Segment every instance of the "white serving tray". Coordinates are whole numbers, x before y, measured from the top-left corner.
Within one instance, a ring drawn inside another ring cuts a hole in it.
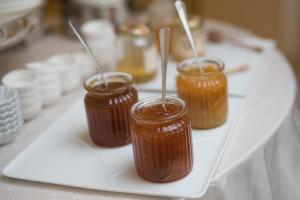
[[[94,145],[89,138],[84,106],[82,99],[53,124],[37,139],[21,153],[3,170],[3,174],[8,177],[26,180],[91,189],[109,191],[129,193],[159,196],[193,198],[200,197],[205,193],[218,164],[230,136],[233,131],[231,128],[237,117],[242,100],[237,98],[230,98],[229,118],[226,124],[220,127],[214,129],[202,131],[193,130],[194,167],[191,173],[186,177],[178,181],[170,183],[154,183],[146,181],[139,177],[135,170],[132,151],[132,146],[128,145],[120,148],[101,148]],[[160,93],[140,93],[140,99],[149,96],[156,96]]]

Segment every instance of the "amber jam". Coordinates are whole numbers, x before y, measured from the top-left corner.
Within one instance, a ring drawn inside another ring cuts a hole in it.
[[[112,72],[105,74],[106,85],[103,81],[100,81],[100,76],[98,75],[92,77],[87,80],[84,85],[87,92],[85,99],[85,105],[88,122],[90,136],[93,142],[97,145],[107,147],[115,147],[125,145],[131,142],[130,127],[130,117],[129,115],[132,105],[138,101],[137,91],[132,86],[132,78],[129,74],[123,73]]]
[[[188,114],[192,124],[192,128],[202,129],[213,128],[223,124],[227,120],[228,108],[227,81],[226,76],[223,71],[224,69],[224,65],[222,61],[218,59],[202,58],[198,60],[199,65],[197,64],[195,59],[190,59],[186,60],[179,64],[178,69],[179,75],[177,78],[177,92],[179,97],[185,101],[188,106]],[[203,71],[201,73],[198,65],[202,66]]]
[[[140,101],[133,106],[131,110],[131,116],[132,120],[131,125],[131,131],[133,148],[134,152],[135,166],[138,173],[144,179],[155,182],[168,182],[177,180],[187,175],[191,171],[193,164],[193,159],[191,133],[191,127],[189,119],[187,115],[187,108],[184,102],[178,98],[172,97],[167,97],[165,107],[163,107],[161,99],[155,98]]]

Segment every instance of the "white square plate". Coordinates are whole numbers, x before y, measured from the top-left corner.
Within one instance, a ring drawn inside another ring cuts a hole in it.
[[[89,138],[84,106],[82,98],[77,103],[57,121],[53,124],[37,139],[19,155],[3,170],[3,174],[9,177],[33,181],[99,190],[160,196],[193,198],[200,197],[205,193],[226,145],[232,131],[231,127],[237,116],[242,99],[229,99],[230,106],[229,119],[223,126],[214,129],[206,130],[193,130],[194,167],[191,173],[184,178],[175,182],[162,184],[149,182],[144,180],[138,176],[135,170],[132,151],[132,146],[128,145],[120,148],[100,148],[94,145]],[[140,93],[140,98],[160,95],[157,93]]]

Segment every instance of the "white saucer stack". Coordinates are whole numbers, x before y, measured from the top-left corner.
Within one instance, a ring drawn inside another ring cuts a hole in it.
[[[72,54],[64,53],[66,54],[58,54],[51,56],[48,60],[48,64],[51,64],[53,68],[54,68],[58,71],[59,75],[60,83],[62,87],[62,92],[66,93],[70,92],[80,87],[81,81],[81,76],[80,67],[78,63],[75,60]]]
[[[33,62],[31,63],[27,63],[26,66],[27,69],[31,70],[39,75],[40,91],[42,97],[42,101],[44,106],[47,106],[51,104],[57,100],[61,95],[62,94],[62,90],[60,82],[59,75],[58,71],[54,69],[51,65],[51,64],[44,62]]]
[[[14,140],[17,135],[18,135],[20,127],[23,125],[23,119],[21,109],[20,100],[18,94],[18,93],[15,89],[4,86],[0,86],[0,145],[6,144]]]

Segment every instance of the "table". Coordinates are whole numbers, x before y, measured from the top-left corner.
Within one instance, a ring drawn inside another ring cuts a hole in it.
[[[233,135],[208,191],[201,200],[211,200],[215,199],[222,200],[228,199],[232,200],[249,199],[261,200],[278,199],[295,199],[300,196],[298,188],[300,184],[300,175],[299,158],[300,148],[296,148],[300,145],[300,126],[297,126],[297,122],[300,118],[299,109],[294,105],[296,96],[296,81],[290,66],[279,50],[273,50],[268,53],[272,67],[264,67],[253,82],[256,86],[252,93],[248,95],[244,103],[253,109],[240,117]],[[0,199],[52,199],[63,199],[68,200],[81,199],[162,199],[153,197],[97,191],[80,189],[11,179],[1,176],[0,181]],[[47,108],[35,119],[25,124],[21,135],[15,142],[0,148],[0,166],[1,170],[28,145],[63,112],[69,109],[80,95],[80,91],[63,97],[53,107]],[[61,38],[50,36],[29,47],[25,51],[21,49],[0,56],[0,64],[6,56],[13,58],[23,55],[22,61],[42,59],[54,52],[56,47],[64,46],[64,50],[80,48],[72,41],[65,41],[69,45],[55,45],[64,42]],[[208,26],[217,27],[236,35],[254,35],[249,32],[230,25],[214,21],[209,21]],[[46,44],[52,44],[47,51],[39,51]],[[12,59],[7,59],[3,62],[9,65]]]

